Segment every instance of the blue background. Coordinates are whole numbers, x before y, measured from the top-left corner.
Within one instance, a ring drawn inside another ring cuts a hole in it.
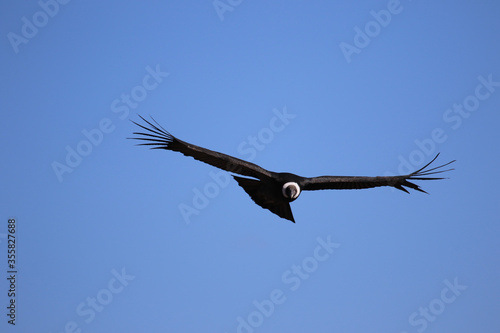
[[[3,1],[0,7],[1,36],[1,139],[2,143],[0,233],[0,331],[5,332],[498,332],[500,328],[499,156],[500,60],[500,3],[496,1],[280,1],[219,1],[226,6],[218,12],[213,1],[74,1],[64,4],[46,1]],[[305,176],[330,175],[381,175],[419,168],[441,151],[437,164],[457,159],[448,180],[418,183],[431,194],[409,194],[387,188],[353,191],[306,191],[292,204],[296,225],[256,206],[236,182],[215,168],[173,152],[151,151],[127,139],[136,128],[129,120],[139,120],[138,114],[152,116],[174,135],[186,141],[252,161],[272,171],[286,171]],[[7,219],[16,218],[16,328],[7,323]],[[328,253],[317,239],[337,244]],[[188,217],[181,215],[181,207],[193,209]],[[472,111],[454,112],[463,103]],[[274,118],[286,111],[287,123]],[[156,82],[149,72],[159,71]],[[210,176],[217,173],[219,184]]]

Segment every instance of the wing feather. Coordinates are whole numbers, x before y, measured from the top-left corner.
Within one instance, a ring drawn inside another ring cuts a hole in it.
[[[227,171],[260,179],[271,177],[271,173],[267,170],[255,164],[221,153],[188,143],[176,138],[167,131],[152,118],[153,123],[138,115],[146,124],[142,125],[133,121],[132,122],[144,130],[143,132],[134,132],[138,137],[129,138],[144,141],[137,145],[151,146],[151,149],[162,149],[180,152],[185,155],[213,166]]]
[[[390,176],[365,177],[363,176],[324,176],[308,178],[301,184],[302,190],[347,189],[361,189],[385,186],[390,186],[409,193],[406,187],[422,192],[427,193],[417,185],[408,180],[435,180],[446,179],[442,177],[434,177],[433,175],[453,170],[454,169],[449,169],[443,170],[444,167],[456,161],[455,160],[439,166],[427,169],[436,159],[439,155],[439,152],[432,160],[423,167],[408,175]]]

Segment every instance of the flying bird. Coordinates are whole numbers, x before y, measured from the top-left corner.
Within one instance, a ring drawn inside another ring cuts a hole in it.
[[[185,142],[173,136],[152,118],[153,123],[139,115],[146,124],[133,123],[147,132],[134,132],[138,137],[129,138],[143,141],[140,145],[151,146],[151,149],[162,149],[176,151],[213,166],[232,173],[232,176],[257,205],[269,210],[282,218],[295,222],[290,205],[290,203],[297,199],[302,191],[334,189],[361,189],[385,186],[393,187],[403,191],[409,193],[405,187],[422,192],[428,193],[409,180],[437,180],[445,178],[432,176],[433,175],[449,171],[454,169],[443,170],[444,167],[456,161],[454,160],[434,168],[428,168],[438,157],[439,153],[428,163],[421,168],[407,175],[370,177],[364,176],[333,176],[303,177],[290,173],[269,171],[253,163],[234,157]],[[233,174],[245,176],[241,177]]]

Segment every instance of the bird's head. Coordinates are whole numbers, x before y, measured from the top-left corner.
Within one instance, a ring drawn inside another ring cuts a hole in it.
[[[288,182],[283,185],[282,189],[282,193],[284,197],[291,201],[293,201],[299,197],[301,190],[298,184],[294,182]]]

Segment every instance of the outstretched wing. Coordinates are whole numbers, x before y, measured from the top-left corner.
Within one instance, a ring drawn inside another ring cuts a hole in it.
[[[217,152],[185,142],[176,138],[167,131],[153,119],[154,124],[145,119],[139,115],[139,116],[146,124],[142,125],[133,121],[132,122],[147,132],[134,132],[133,134],[140,136],[131,138],[145,141],[141,145],[152,146],[151,149],[162,149],[180,152],[186,156],[192,157],[195,159],[227,171],[260,179],[271,177],[271,173],[257,165],[222,153]]]
[[[428,177],[428,176],[449,171],[454,169],[441,170],[442,168],[456,161],[455,160],[439,166],[428,169],[427,168],[430,164],[434,162],[439,155],[439,152],[430,162],[423,167],[408,175],[392,176],[365,177],[351,176],[325,176],[306,178],[301,186],[303,190],[343,189],[360,189],[384,186],[390,186],[409,193],[406,187],[422,192],[427,193],[417,185],[408,180],[434,180],[445,179],[442,177]]]

